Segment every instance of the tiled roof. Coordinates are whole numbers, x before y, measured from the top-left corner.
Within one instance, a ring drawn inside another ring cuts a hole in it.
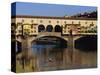
[[[78,20],[97,20],[97,18],[90,18],[78,17],[66,17],[62,16],[64,17],[51,16],[35,16],[23,15],[17,15],[15,16],[11,16],[11,18],[37,18],[50,19],[65,19]]]

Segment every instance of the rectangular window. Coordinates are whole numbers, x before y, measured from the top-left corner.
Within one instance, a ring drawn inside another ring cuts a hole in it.
[[[36,27],[33,28],[36,29]]]
[[[33,25],[31,25],[31,29],[33,29]]]
[[[22,30],[19,30],[19,33],[22,33]]]
[[[30,32],[33,33],[33,31]]]
[[[36,32],[36,30],[33,31]]]

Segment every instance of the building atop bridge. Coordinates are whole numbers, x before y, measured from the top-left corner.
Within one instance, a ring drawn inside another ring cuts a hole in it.
[[[37,35],[41,32],[58,32],[62,34],[63,35],[69,34],[71,29],[72,31],[73,36],[75,34],[89,34],[87,33],[91,34],[92,32],[92,34],[97,32],[97,20],[96,18],[92,18],[76,17],[59,17],[51,16],[53,17],[49,16],[30,16],[22,15],[18,15],[16,16],[12,16],[12,21],[11,28],[12,32],[11,30],[12,35],[15,34],[18,36],[21,35],[26,31],[30,32],[29,33],[29,35]]]

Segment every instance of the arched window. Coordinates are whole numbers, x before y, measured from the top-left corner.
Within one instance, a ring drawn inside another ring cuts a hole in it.
[[[59,23],[59,21],[56,22]]]
[[[47,33],[48,32],[52,32],[53,28],[53,26],[52,25],[48,25],[46,28]]]
[[[45,31],[45,26],[43,25],[39,25],[38,28],[38,32],[42,32]]]
[[[51,21],[48,22],[51,23]]]
[[[62,28],[58,25],[56,25],[55,28],[55,32],[62,32]]]

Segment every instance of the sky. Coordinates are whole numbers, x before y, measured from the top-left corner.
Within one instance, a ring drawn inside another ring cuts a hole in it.
[[[83,6],[69,5],[54,4],[37,3],[33,3],[21,2],[15,2],[17,3],[13,3],[11,8],[11,12],[12,16],[15,15],[22,15],[37,16],[65,16],[65,15],[69,16],[74,15],[80,13],[87,12],[96,11],[97,9],[97,7],[89,6]],[[16,7],[16,12],[15,9],[15,5]]]

